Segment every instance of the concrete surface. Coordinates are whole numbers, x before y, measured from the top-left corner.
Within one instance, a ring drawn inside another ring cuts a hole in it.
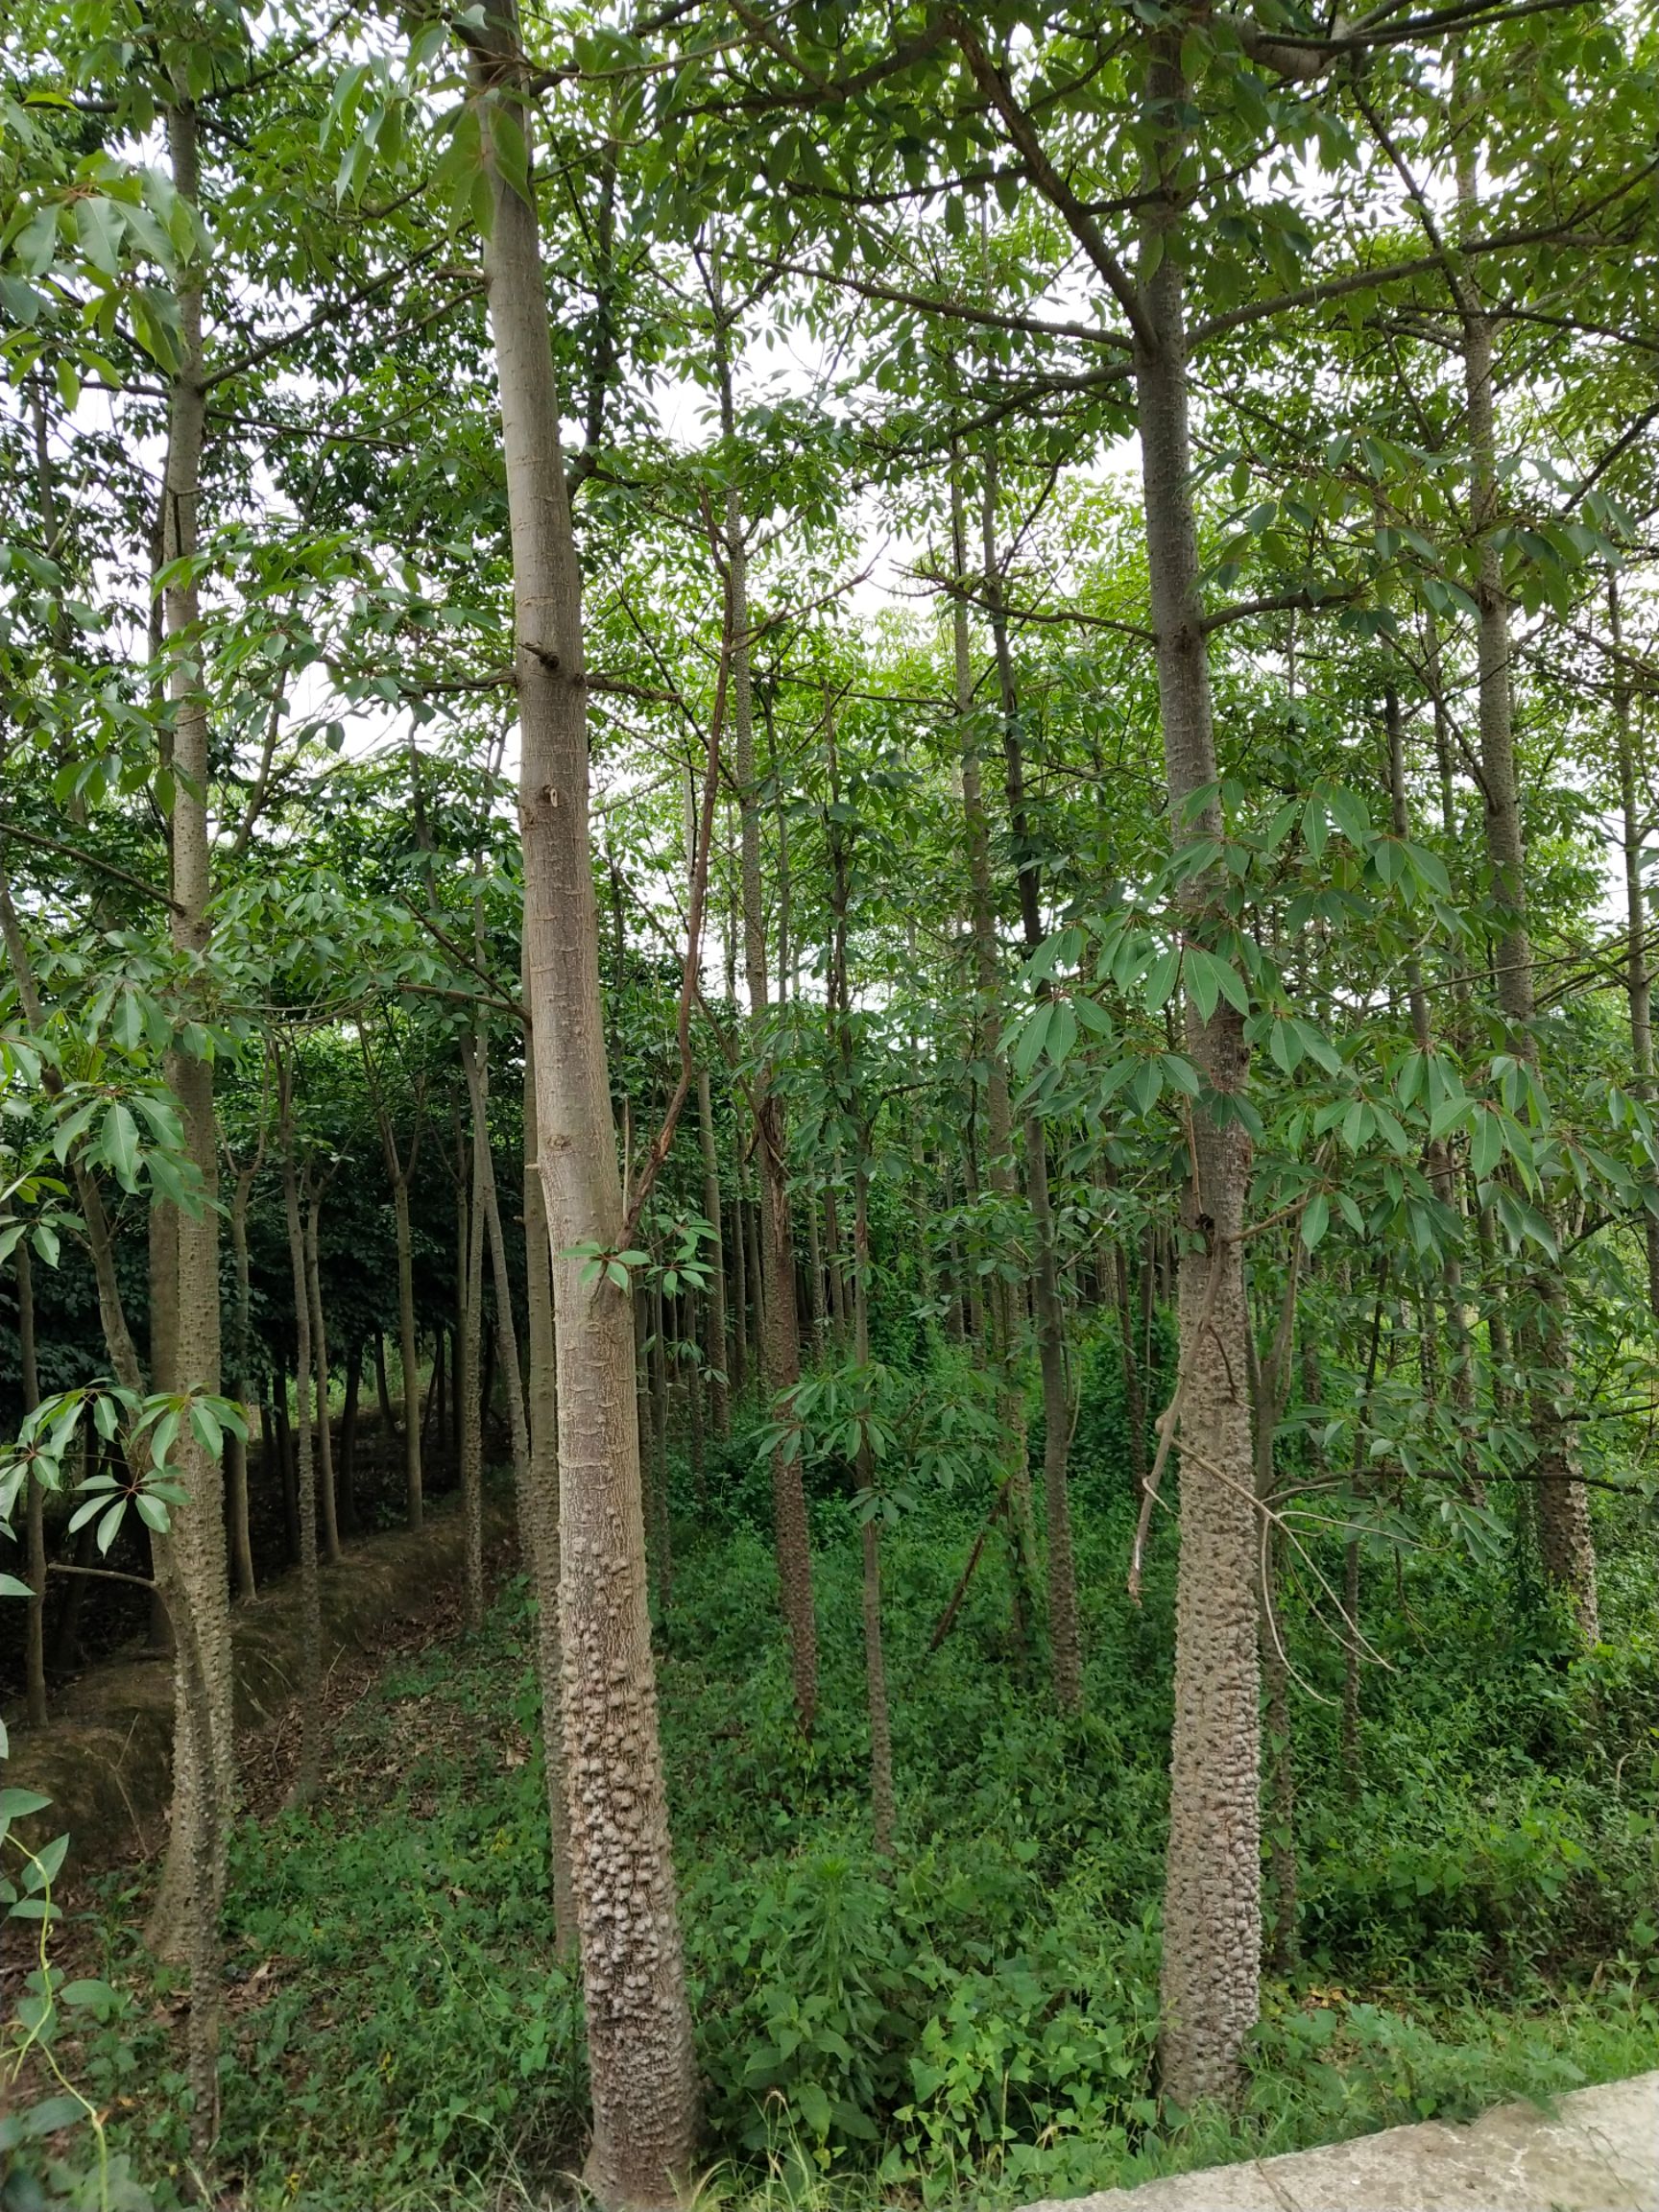
[[[1555,2100],[1551,2113],[1522,2103],[1498,2108],[1466,2128],[1431,2123],[1403,2127],[1334,2146],[1197,2172],[1072,2200],[1066,2212],[1659,2212],[1659,2070],[1628,2080],[1571,2092]],[[1026,2212],[1058,2212],[1058,2206],[1042,2205]]]

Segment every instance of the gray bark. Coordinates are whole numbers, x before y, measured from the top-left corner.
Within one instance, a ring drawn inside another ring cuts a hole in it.
[[[659,2206],[685,2192],[698,2128],[698,2098],[673,1875],[649,1633],[629,1293],[580,1255],[621,1249],[624,1214],[606,1061],[590,839],[580,581],[558,427],[560,420],[534,189],[516,189],[492,150],[493,224],[484,257],[489,313],[497,367],[514,573],[528,1008],[536,1041],[538,1159],[545,1207],[555,1310],[562,1555],[563,1711],[568,1779],[573,1887],[581,1942],[593,2125],[587,2181],[608,2206]],[[530,141],[513,11],[494,6],[473,46],[474,87],[500,112]]]

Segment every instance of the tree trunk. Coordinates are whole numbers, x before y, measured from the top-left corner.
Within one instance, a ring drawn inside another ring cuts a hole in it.
[[[348,1348],[343,1376],[343,1407],[340,1433],[340,1448],[337,1473],[339,1524],[343,1533],[356,1535],[360,1530],[360,1521],[355,1485],[361,1384],[365,1346],[362,1337],[354,1337]]]
[[[191,2144],[198,2165],[207,2172],[217,2132],[220,1999],[219,1926],[229,1830],[237,1789],[223,1469],[187,1422],[181,1422],[171,1464],[186,1497],[154,1553],[176,1648],[173,1815],[167,1859],[150,1927],[154,1948],[188,1960],[191,1994],[188,2068],[192,2090]],[[206,401],[203,373],[202,292],[193,282],[179,290],[180,357],[169,396],[160,529],[162,630],[169,649],[168,690],[172,708],[171,941],[180,964],[199,965],[207,951],[212,886],[208,819],[209,735],[200,641],[199,512]],[[220,1303],[216,1131],[212,1063],[178,1047],[168,1053],[167,1079],[179,1106],[184,1152],[202,1181],[203,1204],[195,1214],[174,1209],[168,1243],[175,1314],[174,1388],[217,1395],[220,1385]],[[173,184],[182,202],[199,200],[197,122],[193,108],[176,105],[165,111]]]
[[[383,1333],[377,1329],[374,1334],[374,1374],[378,1408],[383,1431],[389,1446],[397,1431],[397,1423],[391,1401],[385,1356],[385,1344]]]
[[[673,1565],[668,1505],[668,1434],[669,1383],[665,1305],[660,1278],[652,1283],[648,1296],[648,1352],[650,1435],[650,1473],[645,1491],[648,1509],[648,1533],[655,1552],[659,1611],[665,1642],[672,1599]]]
[[[316,1473],[313,1447],[313,1354],[306,1244],[301,1214],[292,1111],[293,1061],[285,1056],[277,1071],[284,1202],[296,1318],[295,1431],[297,1434],[301,1615],[303,1628],[300,1695],[301,1737],[297,1769],[287,1797],[290,1805],[304,1805],[315,1792],[321,1767],[321,1597]]]
[[[1241,1238],[1250,1170],[1250,1142],[1237,1119],[1220,1120],[1194,1108],[1178,1288],[1181,1493],[1169,1837],[1166,1861],[1160,2055],[1164,2087],[1183,2107],[1230,2093],[1238,2081],[1243,2043],[1258,2016],[1261,1939],[1259,1692],[1255,1514]],[[1179,845],[1224,835],[1220,807],[1208,792],[1218,780],[1192,496],[1179,199],[1166,185],[1183,156],[1177,118],[1185,92],[1172,45],[1160,40],[1149,83],[1155,196],[1143,220],[1141,335],[1134,354],[1156,662],[1173,836]],[[1221,1097],[1244,1090],[1249,1070],[1242,1019],[1223,998],[1207,1022],[1187,1002],[1186,1049],[1209,1088]],[[1224,887],[1212,869],[1188,878],[1184,921],[1190,939],[1213,936]]]
[[[474,84],[494,94],[483,110],[493,214],[484,257],[489,315],[497,365],[514,573],[528,1008],[535,1037],[538,1143],[556,1315],[565,1740],[568,1761],[573,1885],[581,1944],[593,2120],[587,2181],[607,2206],[658,2206],[685,2190],[698,2127],[698,2095],[672,1868],[647,1608],[629,1293],[578,1252],[616,1253],[627,1241],[606,1061],[590,843],[579,571],[570,523],[536,206],[502,172],[494,118],[510,117],[519,145],[530,139],[513,12],[496,5],[473,38]]]
[[[562,1960],[571,1958],[577,1941],[561,1694],[563,1665],[560,1616],[561,1560],[555,1331],[546,1215],[537,1147],[535,1050],[532,1031],[525,1029],[523,1199],[526,1259],[527,1380],[525,1409],[529,1451],[524,1538],[537,1601],[536,1657],[540,1694],[556,1949]]]
[[[745,543],[737,490],[727,493],[726,541],[732,613],[731,722],[739,805],[741,897],[745,967],[756,1073],[753,1082],[760,1203],[758,1266],[756,1271],[762,1370],[776,1418],[786,1418],[778,1402],[801,1380],[783,1106],[771,1082],[769,1023],[770,1000],[760,864],[759,800],[753,729]],[[800,1455],[781,1430],[771,1455],[775,1545],[781,1601],[788,1638],[797,1718],[804,1733],[811,1734],[817,1703],[817,1643],[806,1512]],[[726,339],[730,325],[717,320],[722,427],[728,439],[735,432]]]
[[[998,1044],[1002,1025],[999,963],[991,867],[989,822],[984,801],[977,744],[972,725],[974,691],[967,601],[967,557],[959,469],[952,476],[953,560],[959,587],[952,607],[954,687],[959,729],[959,767],[969,872],[971,934],[975,982],[974,1054],[985,1070],[986,1172],[993,1193],[1011,1207],[1017,1190],[1007,1070]],[[1042,1582],[1036,1551],[1014,1285],[998,1273],[990,1277],[990,1349],[998,1382],[998,1417],[1005,1447],[1016,1533],[1016,1573],[1032,1608],[1039,1602]]]
[[[1442,1265],[1444,1306],[1449,1341],[1454,1403],[1466,1423],[1474,1413],[1474,1376],[1458,1254],[1452,1248]],[[1406,770],[1404,729],[1397,692],[1391,684],[1384,691],[1384,716],[1392,833],[1405,840],[1410,833]],[[1420,1053],[1431,1051],[1433,1039],[1429,1002],[1418,954],[1413,950],[1406,956],[1405,974],[1414,1039]],[[1426,1165],[1436,1196],[1447,1209],[1455,1209],[1455,1181],[1451,1155],[1444,1139],[1431,1139],[1427,1146]],[[1431,1345],[1431,1334],[1426,1332],[1422,1340],[1426,1347]]]
[[[422,1425],[413,1274],[412,1231],[407,1176],[400,1168],[394,1168],[392,1179],[397,1259],[398,1318],[404,1440],[406,1512],[409,1528],[420,1531],[423,1525]]]
[[[458,1258],[461,1262],[454,1362],[454,1388],[465,1564],[465,1618],[468,1630],[474,1634],[482,1628],[485,1608],[482,1502],[484,1407],[481,1387],[481,1320],[483,1294],[484,1185],[488,1165],[488,1139],[481,1116],[474,1112],[470,1145],[463,1147],[457,1160]]]
[[[1035,1266],[1031,1284],[1045,1415],[1044,1495],[1047,1533],[1047,1597],[1052,1689],[1062,1712],[1076,1713],[1082,1704],[1081,1646],[1070,1517],[1069,1474],[1070,1412],[1066,1369],[1065,1325],[1056,1266],[1046,1135],[1039,1117],[1029,1114],[1023,1127],[1027,1195],[1031,1214]],[[1026,807],[1019,707],[996,548],[997,474],[994,451],[987,456],[983,515],[985,583],[999,691],[1009,821],[1017,864],[1022,931],[1027,958],[1034,956],[1043,942],[1039,886]]]
[[[1470,523],[1477,548],[1479,717],[1487,852],[1503,926],[1498,944],[1497,998],[1509,1028],[1511,1049],[1537,1067],[1533,961],[1527,926],[1526,870],[1519,781],[1514,753],[1510,618],[1496,534],[1501,519],[1497,460],[1493,326],[1470,272],[1463,270],[1458,285],[1470,460]],[[1577,1478],[1571,1429],[1560,1408],[1571,1392],[1573,1357],[1564,1285],[1558,1270],[1535,1270],[1530,1286],[1537,1309],[1541,1375],[1528,1410],[1537,1478],[1534,1500],[1545,1574],[1568,1596],[1586,1645],[1599,1636],[1596,1564],[1585,1486]],[[1477,161],[1472,114],[1466,113],[1458,153],[1457,195],[1460,223],[1467,228],[1478,216]]]
[[[44,1613],[47,1583],[47,1567],[44,1535],[44,1493],[37,1476],[26,1473],[26,1567],[32,1595],[28,1600],[26,1629],[26,1718],[31,1727],[43,1727],[47,1720],[44,1639]],[[26,1232],[13,1248],[17,1297],[21,1402],[25,1415],[35,1412],[40,1402],[36,1350],[31,1254]]]
[[[329,1407],[330,1385],[320,1259],[321,1183],[309,1177],[304,1223],[306,1288],[309,1311],[316,1414],[316,1441],[319,1477],[323,1557],[331,1565],[340,1562],[339,1524]]]
[[[1647,948],[1647,902],[1641,874],[1643,836],[1638,802],[1642,765],[1631,715],[1631,685],[1628,665],[1623,658],[1618,588],[1610,579],[1608,587],[1609,620],[1613,652],[1613,702],[1622,811],[1622,842],[1626,911],[1627,945],[1626,976],[1632,1045],[1633,1089],[1647,1100],[1654,1096],[1654,1062],[1651,1016],[1651,985]],[[1659,1321],[1659,1216],[1644,1208],[1644,1228],[1650,1312]]]
[[[238,1169],[228,1216],[236,1289],[232,1320],[231,1386],[238,1401],[248,1407],[252,1387],[250,1374],[252,1338],[250,1262],[248,1239],[248,1211],[256,1166]],[[227,1433],[226,1463],[229,1506],[230,1546],[237,1596],[245,1599],[254,1595],[256,1586],[249,1518],[248,1448],[245,1440]]]
[[[708,1249],[708,1327],[710,1408],[716,1433],[723,1441],[731,1436],[730,1395],[727,1375],[727,1311],[722,1203],[709,1077],[707,1068],[699,1067],[696,1078],[703,1173],[703,1212],[712,1234]]]
[[[749,1373],[748,1294],[749,1272],[747,1240],[744,1234],[744,1211],[742,1197],[733,1197],[731,1213],[731,1234],[727,1244],[733,1255],[734,1294],[731,1306],[732,1337],[731,1350],[733,1390],[740,1396],[747,1387]],[[741,1151],[739,1146],[739,1192],[741,1189]]]

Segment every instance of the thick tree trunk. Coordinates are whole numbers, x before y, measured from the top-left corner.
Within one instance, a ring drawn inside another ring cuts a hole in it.
[[[1222,1120],[1195,1107],[1179,1272],[1180,1523],[1169,1838],[1166,1863],[1160,2054],[1164,2087],[1184,2107],[1236,2086],[1244,2041],[1258,2016],[1261,1938],[1259,1695],[1255,1508],[1241,1238],[1250,1170],[1250,1141],[1237,1119]],[[1223,835],[1219,805],[1203,794],[1218,780],[1191,478],[1179,204],[1173,189],[1159,190],[1146,216],[1140,301],[1145,325],[1135,358],[1155,651],[1173,834],[1179,843]],[[1186,1049],[1208,1088],[1222,1097],[1245,1089],[1249,1064],[1241,1017],[1222,998],[1206,1022],[1187,1003]],[[1184,91],[1173,53],[1164,48],[1151,67],[1149,125],[1156,134],[1155,183],[1162,187],[1182,158],[1176,118]],[[1220,883],[1210,871],[1188,879],[1185,928],[1199,943],[1212,934]]]
[[[519,145],[530,139],[513,12],[497,5],[474,38],[474,79],[492,156],[493,222],[485,254],[488,307],[498,373],[514,574],[528,1009],[535,1036],[538,1142],[556,1310],[565,1741],[568,1760],[573,1887],[580,1933],[593,2119],[587,2180],[607,2206],[660,2206],[686,2189],[698,2125],[698,2095],[673,1878],[647,1608],[629,1293],[579,1254],[621,1250],[626,1229],[606,1063],[590,841],[579,572],[569,516],[536,206],[502,172],[493,145],[493,116],[510,117]]]
[[[555,1330],[546,1214],[537,1147],[535,1046],[532,1031],[525,1029],[523,1199],[526,1264],[528,1474],[523,1493],[524,1543],[537,1600],[536,1658],[541,1703],[544,1777],[549,1818],[550,1866],[557,1953],[564,1960],[572,1956],[577,1941],[561,1695],[563,1669],[560,1619],[561,1562]]]

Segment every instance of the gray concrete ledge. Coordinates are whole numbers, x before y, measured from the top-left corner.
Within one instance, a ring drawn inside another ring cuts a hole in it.
[[[1659,2212],[1659,2070],[1634,2079],[1567,2093],[1547,2112],[1526,2103],[1497,2108],[1467,2127],[1416,2124],[1320,2149],[1206,2170],[1073,2200],[1067,2212]],[[1027,2212],[1060,2212],[1053,2203],[1027,2208]]]

